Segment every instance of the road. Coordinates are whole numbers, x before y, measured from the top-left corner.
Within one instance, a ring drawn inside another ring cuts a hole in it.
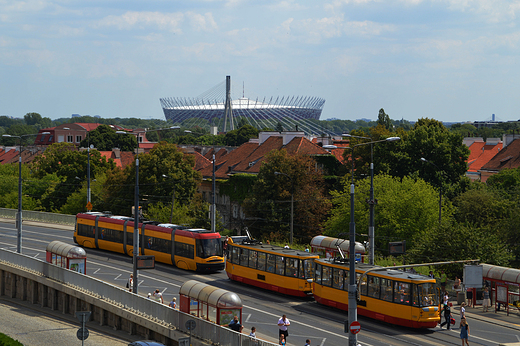
[[[348,335],[344,331],[344,321],[348,318],[345,312],[322,306],[310,299],[290,297],[230,281],[224,272],[212,274],[199,274],[178,269],[174,267],[157,263],[155,270],[139,271],[139,294],[144,295],[157,289],[161,290],[166,304],[173,297],[178,297],[179,289],[183,283],[189,280],[198,280],[220,288],[235,292],[242,298],[244,332],[255,325],[259,337],[273,342],[277,341],[277,321],[282,314],[286,314],[291,323],[287,345],[304,345],[306,338],[311,338],[311,345],[348,345]],[[358,336],[358,343],[365,346],[399,345],[460,345],[459,330],[455,329],[451,331],[435,329],[418,330],[394,326],[370,319],[359,317],[362,329]],[[91,249],[87,249],[87,274],[112,284],[124,287],[132,270],[132,257]],[[471,345],[483,345],[496,346],[500,342],[520,342],[520,326],[500,323],[492,318],[493,314],[486,315],[487,320],[478,315],[478,309],[469,308],[468,312],[471,334],[470,339]],[[45,246],[54,239],[72,244],[72,230],[33,226],[24,224],[23,241],[23,253],[36,258],[45,260]],[[16,249],[16,232],[14,223],[0,222],[0,248]]]

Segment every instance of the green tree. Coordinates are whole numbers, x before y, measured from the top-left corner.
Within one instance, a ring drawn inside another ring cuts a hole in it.
[[[374,189],[377,202],[375,209],[375,249],[386,256],[388,247],[388,242],[406,240],[407,246],[414,247],[421,232],[438,224],[438,194],[432,186],[419,178],[405,177],[401,179],[383,174],[374,176]],[[350,215],[351,204],[350,199],[350,181],[345,178],[343,182],[343,190],[332,192],[334,206],[326,223],[327,230],[326,234],[337,237],[349,233]],[[368,230],[369,206],[366,201],[369,196],[370,179],[355,180],[355,215],[356,229],[358,233],[364,233]],[[444,209],[448,216],[450,212],[449,204],[445,204]]]
[[[317,170],[314,158],[301,154],[289,156],[285,150],[273,150],[266,156],[258,174],[249,197],[244,201],[244,205],[248,220],[247,225],[254,236],[258,238],[270,238],[282,240],[287,240],[289,236],[291,211],[291,193],[294,197],[294,239],[307,244],[314,235],[321,234],[323,222],[330,206],[329,200],[325,197],[323,176],[321,171]],[[276,175],[276,171],[284,174]]]
[[[252,138],[258,138],[259,130],[250,125],[245,125],[236,130],[229,131],[225,136],[225,141],[226,145],[231,146],[239,146],[243,144],[248,142]]]
[[[385,112],[383,108],[382,107],[379,111],[377,124],[380,125],[386,128],[386,129],[390,129],[393,127],[392,124],[390,117]]]
[[[93,144],[96,149],[100,151],[110,151],[114,148],[118,148],[122,151],[134,151],[137,147],[137,140],[135,136],[131,134],[117,134],[114,129],[107,125],[100,125],[94,130],[90,131],[87,137],[81,141],[80,146],[83,147],[88,147],[88,143]]]
[[[79,190],[81,186],[81,182],[86,180],[87,172],[87,151],[76,151],[74,144],[63,142],[61,143],[55,143],[48,147],[44,154],[37,157],[32,164],[33,176],[40,179],[49,174],[55,174],[59,179],[59,183],[55,186],[53,191],[42,200],[42,204],[46,211],[59,211],[63,205],[67,203],[68,196]],[[90,151],[91,156],[90,161],[91,179],[95,179],[97,174],[116,167],[112,159],[108,161],[96,150]]]

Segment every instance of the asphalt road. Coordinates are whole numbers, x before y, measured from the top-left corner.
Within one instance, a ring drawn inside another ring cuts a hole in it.
[[[286,314],[291,322],[287,344],[296,346],[305,344],[305,338],[311,338],[311,345],[348,345],[348,334],[344,334],[344,322],[347,318],[346,312],[322,306],[310,299],[290,297],[230,281],[224,272],[213,274],[199,274],[157,263],[155,270],[139,271],[139,294],[146,295],[158,288],[163,294],[165,303],[178,296],[180,285],[189,280],[198,280],[220,288],[236,292],[242,298],[244,332],[255,326],[259,337],[273,342],[277,341],[277,321],[282,314]],[[358,343],[365,346],[403,345],[460,345],[459,330],[455,329],[451,331],[442,330],[438,328],[421,330],[399,327],[360,317],[362,329],[358,336]],[[87,274],[115,285],[123,287],[132,271],[132,257],[97,250],[87,249]],[[23,253],[44,260],[46,245],[53,240],[58,240],[72,244],[72,234],[71,230],[34,226],[24,224],[23,241]],[[513,328],[479,319],[470,320],[471,334],[470,339],[471,345],[483,345],[496,346],[500,342],[516,342],[520,340],[520,327]],[[0,248],[16,249],[16,231],[13,223],[0,222]]]

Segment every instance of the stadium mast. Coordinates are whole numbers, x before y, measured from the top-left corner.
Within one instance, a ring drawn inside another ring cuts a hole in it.
[[[232,111],[232,106],[230,93],[231,85],[230,80],[230,76],[226,76],[226,97],[224,115],[224,125],[223,132],[227,132],[227,122],[229,117],[230,126],[230,130],[234,130],[234,125]]]

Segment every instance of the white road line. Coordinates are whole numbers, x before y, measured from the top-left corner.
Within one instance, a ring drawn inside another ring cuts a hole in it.
[[[320,345],[322,346],[325,345],[326,338],[323,338],[323,339]]]
[[[247,319],[246,317],[245,323],[249,323],[249,319],[251,316],[251,314],[247,314]]]

